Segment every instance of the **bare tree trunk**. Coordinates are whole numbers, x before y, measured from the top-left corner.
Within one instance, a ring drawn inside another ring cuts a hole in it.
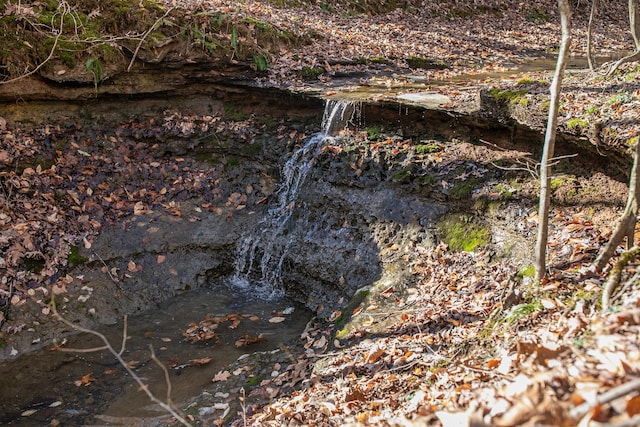
[[[587,47],[586,45],[587,53],[587,57],[589,68],[592,72],[596,66],[593,56],[592,47],[593,27],[599,1],[600,0],[592,0],[591,10],[588,24],[587,35]]]
[[[629,0],[629,14],[630,28],[631,34],[634,40],[636,51],[640,51],[640,0]]]
[[[553,80],[550,90],[550,105],[540,170],[540,192],[538,234],[535,253],[536,282],[540,282],[545,277],[546,263],[546,251],[548,236],[548,229],[550,198],[550,179],[551,169],[550,162],[554,154],[558,117],[558,113],[562,81],[570,50],[571,38],[571,12],[568,0],[558,0],[561,18],[562,38]]]
[[[630,31],[634,41],[636,52],[621,59],[614,63],[607,73],[607,75],[611,75],[623,64],[636,61],[640,59],[640,0],[629,0],[628,6],[630,27]]]
[[[618,246],[622,243],[623,239],[627,236],[627,247],[631,248],[634,244],[633,236],[639,208],[640,190],[638,183],[640,179],[640,143],[636,143],[634,154],[634,159],[631,172],[628,197],[626,206],[610,239],[604,249],[603,249],[594,263],[597,270],[602,270],[606,264],[613,255]]]

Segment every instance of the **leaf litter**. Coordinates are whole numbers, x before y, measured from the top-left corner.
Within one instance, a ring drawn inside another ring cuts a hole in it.
[[[486,253],[455,252],[442,245],[435,248],[416,248],[410,256],[413,279],[401,289],[386,288],[352,311],[350,326],[321,323],[310,325],[301,336],[301,353],[289,355],[289,364],[273,364],[273,374],[249,393],[247,423],[253,425],[524,425],[593,425],[597,422],[628,423],[639,416],[638,387],[602,404],[600,398],[637,380],[640,367],[640,288],[632,279],[618,297],[619,311],[601,314],[596,306],[603,279],[589,270],[589,263],[610,232],[594,226],[584,213],[556,207],[550,237],[552,268],[549,278],[538,290],[518,274],[520,266],[491,262]],[[139,140],[168,133],[180,137],[224,128],[249,141],[252,127],[242,123],[224,123],[219,116],[191,116],[176,111],[166,113],[161,123],[152,120],[123,122],[115,135],[79,135],[73,123],[43,126],[34,131],[0,126],[0,203],[2,296],[18,308],[30,296],[45,298],[49,289],[60,296],[75,279],[61,274],[69,263],[68,255],[75,244],[90,248],[93,238],[103,227],[131,215],[146,215],[159,208],[181,217],[180,200],[184,193],[213,195],[215,201],[201,207],[227,217],[250,203],[262,203],[264,195],[255,196],[253,187],[245,193],[226,193],[218,187],[215,168],[199,168],[188,159],[155,157]],[[434,81],[457,74],[506,69],[505,63],[521,61],[557,43],[559,31],[553,19],[541,26],[522,24],[523,9],[494,6],[502,12],[483,21],[436,18],[450,6],[435,3],[412,14],[399,10],[386,15],[369,17],[322,13],[315,9],[274,9],[268,2],[204,1],[199,6],[256,16],[294,32],[316,31],[322,42],[279,52],[266,79],[273,84],[305,85],[299,73],[306,65],[324,67],[319,80],[324,83],[337,76],[366,70],[390,87],[407,83],[392,72],[399,69],[408,70],[408,56],[442,57],[448,68],[420,71]],[[599,107],[597,115],[606,116],[620,132],[604,134],[604,142],[614,146],[637,133],[637,98],[630,99],[590,96],[591,103],[580,93],[566,95],[564,124]],[[212,318],[190,325],[188,339],[214,339],[219,320]],[[626,77],[606,82],[598,75],[587,79],[570,76],[567,81],[608,92]],[[620,30],[596,38],[596,43],[614,52],[628,45]],[[218,383],[253,369],[245,366],[232,371],[221,371],[212,379]],[[388,57],[390,63],[376,67],[357,63],[356,58]],[[578,15],[577,48],[582,49],[585,15]],[[132,260],[125,269],[132,275],[141,267]],[[86,387],[95,380],[89,373],[78,381]],[[475,45],[459,35],[477,35]],[[498,83],[514,88],[515,78]],[[553,15],[554,1],[542,9]],[[228,413],[227,403],[212,408]],[[252,403],[252,399],[271,401],[267,405]],[[26,268],[33,260],[43,267]],[[534,214],[525,227],[535,226]],[[450,185],[443,174],[443,189]],[[633,278],[635,265],[626,272]],[[245,342],[260,338],[246,335]],[[469,57],[483,58],[476,64]],[[11,325],[18,334],[21,325]],[[193,364],[209,363],[203,358]]]

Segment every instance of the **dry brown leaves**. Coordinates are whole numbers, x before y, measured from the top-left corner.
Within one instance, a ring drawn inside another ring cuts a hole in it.
[[[329,337],[323,328],[311,328],[301,335],[308,352],[273,380],[266,381],[272,396],[283,395],[252,418],[252,425],[280,425],[290,422],[313,425],[395,426],[420,425],[441,425],[448,427],[463,425],[523,426],[544,425],[554,426],[595,425],[589,422],[626,422],[637,415],[638,392],[631,391],[610,402],[599,403],[599,396],[640,376],[640,286],[626,292],[621,304],[628,309],[602,316],[597,310],[596,301],[602,278],[591,277],[587,268],[594,255],[589,250],[600,233],[578,212],[557,210],[551,241],[560,265],[543,288],[537,290],[516,281],[517,267],[504,263],[487,263],[483,253],[452,253],[444,245],[431,249],[417,247],[412,268],[417,281],[404,292],[400,288],[380,290],[378,297],[367,300],[355,310],[353,319],[365,319],[325,349]],[[299,372],[306,372],[307,378],[290,394],[276,388],[283,384],[295,385],[299,380]],[[508,293],[514,288],[519,294],[514,303]],[[580,405],[591,405],[578,416],[575,411]]]
[[[192,159],[164,156],[163,149],[153,142],[155,138],[187,138],[212,132],[235,133],[238,143],[249,141],[260,128],[251,120],[226,122],[219,116],[196,116],[168,110],[162,118],[153,118],[142,121],[133,120],[118,124],[114,129],[84,131],[71,121],[29,129],[18,126],[8,126],[3,120],[0,132],[0,268],[4,271],[0,280],[0,300],[18,305],[35,289],[44,294],[50,286],[59,294],[65,291],[68,282],[61,274],[68,266],[71,247],[76,246],[90,250],[93,238],[105,226],[132,215],[147,215],[155,209],[164,210],[178,218],[182,216],[180,205],[182,201],[197,198],[206,201],[201,208],[228,215],[265,197],[256,183],[246,193],[230,192],[221,186],[215,166],[199,164]],[[127,266],[129,275],[143,267],[132,261]]]

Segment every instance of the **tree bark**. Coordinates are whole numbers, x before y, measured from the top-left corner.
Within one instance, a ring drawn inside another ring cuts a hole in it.
[[[548,229],[550,198],[550,180],[551,168],[550,161],[553,157],[554,153],[557,129],[559,103],[562,81],[570,50],[571,38],[571,12],[568,0],[558,0],[561,19],[562,37],[554,76],[550,91],[550,105],[540,169],[540,193],[538,233],[535,254],[535,278],[538,283],[544,278],[546,267],[546,251],[548,236]]]
[[[632,54],[622,58],[613,64],[607,73],[608,76],[612,75],[622,64],[636,61],[640,59],[640,0],[629,0],[628,6],[630,29],[631,34],[633,38],[636,51]]]
[[[631,34],[634,40],[636,51],[640,51],[640,0],[629,0],[629,14],[630,28]]]
[[[640,190],[638,183],[640,179],[640,143],[636,143],[634,154],[634,159],[631,172],[628,197],[626,206],[610,239],[593,264],[597,270],[602,270],[626,236],[627,238],[627,247],[631,248],[634,244],[633,236],[639,208]]]
[[[600,0],[592,0],[592,2],[587,32],[587,57],[589,68],[592,72],[596,66],[595,61],[593,57],[592,47],[593,27],[599,1]]]

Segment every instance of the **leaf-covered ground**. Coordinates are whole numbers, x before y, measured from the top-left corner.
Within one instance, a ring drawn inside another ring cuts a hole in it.
[[[273,374],[245,397],[232,394],[230,402],[243,398],[246,412],[237,416],[236,425],[380,425],[509,426],[530,425],[639,425],[640,291],[635,262],[629,263],[614,299],[615,309],[601,314],[598,303],[607,272],[595,273],[588,267],[608,237],[626,194],[616,189],[617,198],[584,200],[554,207],[549,252],[551,266],[548,279],[540,285],[532,284],[530,271],[503,258],[496,261],[483,252],[456,252],[443,245],[433,248],[415,247],[403,260],[411,266],[413,280],[375,291],[349,313],[335,313],[350,320],[310,327],[301,338],[301,353],[291,364],[274,365]],[[13,128],[0,119],[0,263],[3,306],[17,311],[27,298],[45,300],[47,292],[64,292],[65,272],[72,246],[88,245],[101,227],[150,208],[166,209],[179,216],[180,196],[217,193],[207,183],[216,182],[215,173],[183,159],[156,158],[127,136],[134,134],[181,134],[213,128],[251,140],[260,129],[255,123],[225,122],[216,117],[191,117],[175,112],[153,122],[121,124],[120,133],[106,134],[100,139],[77,132],[73,123],[59,123],[34,129]],[[417,74],[434,83],[459,75],[503,71],[556,51],[560,35],[554,1],[521,2],[516,7],[504,2],[430,2],[375,14],[357,13],[337,2],[275,8],[272,2],[206,1],[174,4],[182,8],[254,18],[307,40],[308,44],[271,44],[268,49],[269,69],[259,75],[260,84],[284,87],[326,86],[328,91],[343,77],[352,82],[403,88],[404,76]],[[632,64],[605,78],[606,64],[594,72],[572,73],[566,77],[561,122],[562,130],[588,139],[593,144],[623,148],[637,139],[640,71]],[[504,102],[515,118],[536,128],[543,128],[550,72],[533,70],[480,79],[484,88],[517,93]],[[599,13],[594,49],[600,56],[616,55],[632,47],[626,28],[626,2],[616,0]],[[574,52],[583,55],[588,4],[581,2],[575,16]],[[213,209],[229,215],[238,207],[238,196],[221,191]],[[528,203],[520,225],[523,235],[531,236],[536,225],[535,207]],[[462,81],[439,88],[456,100],[470,84]],[[502,190],[495,186],[485,189],[489,198],[503,198]],[[9,325],[8,335],[19,333],[20,325]]]

